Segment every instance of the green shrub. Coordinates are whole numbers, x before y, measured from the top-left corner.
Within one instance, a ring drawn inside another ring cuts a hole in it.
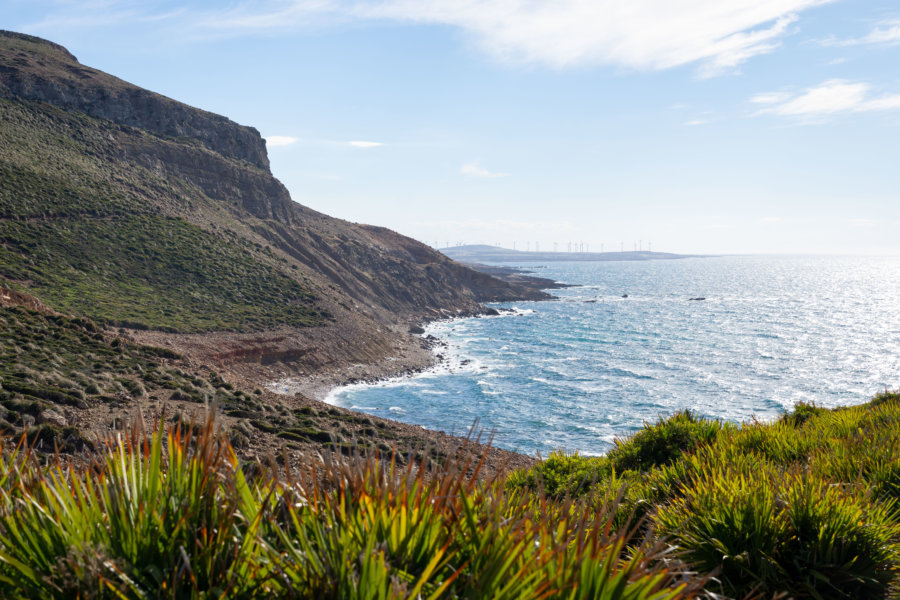
[[[717,421],[700,418],[688,409],[676,413],[668,418],[660,418],[654,425],[646,425],[635,434],[623,440],[617,439],[614,447],[607,455],[618,472],[627,470],[642,471],[658,466],[671,463],[685,452],[690,452],[699,445],[712,443],[723,426]]]
[[[798,427],[802,425],[812,417],[825,413],[827,409],[819,407],[812,403],[798,402],[794,407],[792,412],[784,414],[778,421],[790,425],[794,427]]]
[[[257,463],[242,466],[211,419],[204,427],[176,423],[147,437],[136,431],[107,442],[105,457],[93,466],[42,464],[20,450],[0,452],[0,596],[14,598],[438,598],[676,600],[693,597],[699,586],[675,561],[662,570],[661,547],[644,543],[610,526],[615,505],[603,512],[533,494],[509,492],[501,478],[479,481],[480,457],[463,455],[431,472],[355,455],[339,460],[310,458],[293,482],[279,482]]]
[[[534,492],[540,491],[551,497],[560,497],[566,495],[582,495],[590,489],[593,484],[608,477],[611,473],[611,462],[603,457],[586,457],[577,453],[571,454],[556,450],[547,458],[531,469],[511,473],[506,482],[512,488],[522,488]]]
[[[701,473],[684,488],[684,493],[660,509],[655,519],[660,534],[668,535],[682,552],[682,556],[702,572],[715,572],[727,595],[740,597],[753,590],[767,597],[783,593],[792,598],[882,598],[890,588],[898,566],[896,543],[900,528],[891,518],[892,507],[801,472],[782,472],[776,469],[737,469],[727,465],[711,468]]]

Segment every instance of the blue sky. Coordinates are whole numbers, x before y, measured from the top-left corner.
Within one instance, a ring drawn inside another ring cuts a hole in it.
[[[571,241],[590,244],[591,250],[641,247],[660,251],[710,253],[900,253],[900,7],[895,0],[289,0],[182,2],[151,0],[1,0],[0,26],[60,42],[86,64],[163,94],[255,127],[267,138],[273,171],[300,203],[343,219],[386,226],[431,244],[482,243],[565,249]]]

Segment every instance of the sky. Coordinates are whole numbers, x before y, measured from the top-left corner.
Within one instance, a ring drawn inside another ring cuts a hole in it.
[[[44,37],[67,47],[80,61],[138,85],[257,128],[266,139],[273,173],[302,205],[351,221],[385,226],[435,246],[482,243],[527,249],[651,250],[686,253],[767,253],[900,254],[900,3],[891,0],[254,0],[176,2],[163,0],[0,0],[0,27]]]

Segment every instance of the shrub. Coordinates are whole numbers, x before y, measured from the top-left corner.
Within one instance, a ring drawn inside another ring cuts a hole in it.
[[[608,477],[611,472],[611,465],[608,459],[601,457],[585,457],[577,453],[567,454],[562,451],[555,451],[547,458],[531,469],[514,472],[509,475],[506,483],[512,488],[523,488],[533,492],[540,491],[551,497],[561,497],[567,495],[580,496],[589,490],[594,483]]]
[[[792,412],[784,414],[778,421],[790,425],[794,427],[798,427],[802,425],[812,417],[822,414],[828,410],[817,406],[813,403],[798,402],[794,407]]]
[[[635,434],[623,440],[617,439],[614,447],[607,455],[617,471],[633,470],[640,471],[670,463],[683,453],[691,451],[701,444],[709,444],[714,440],[723,426],[717,421],[700,418],[688,410],[678,412],[666,419],[660,418],[654,425],[646,425]]]
[[[92,466],[65,465],[60,459],[45,467],[21,449],[0,453],[0,596],[22,598],[499,598],[607,598],[611,600],[676,600],[693,597],[699,585],[674,561],[663,569],[660,547],[642,542],[611,526],[615,505],[604,512],[538,495],[508,491],[501,477],[479,482],[480,457],[464,454],[430,472],[411,464],[405,468],[351,451],[349,458],[308,458],[295,482],[279,482],[257,463],[242,466],[211,418],[204,427],[175,423],[164,432],[162,423],[149,437],[136,430],[106,442],[105,456]]]
[[[765,598],[783,593],[792,598],[882,598],[889,590],[898,566],[896,543],[900,528],[893,520],[893,505],[878,502],[857,487],[839,486],[799,469],[783,471],[771,463],[715,462],[713,454],[707,454],[703,464],[658,511],[654,519],[660,535],[668,535],[687,561],[701,572],[716,573],[726,595],[740,597],[754,590]]]

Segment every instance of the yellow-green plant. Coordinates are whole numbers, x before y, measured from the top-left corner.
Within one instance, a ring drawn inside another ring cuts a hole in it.
[[[598,511],[582,503],[509,490],[502,476],[481,479],[482,458],[468,450],[439,467],[410,463],[402,468],[391,458],[326,454],[326,459],[310,457],[303,463],[298,480],[280,480],[257,465],[250,480],[212,417],[202,426],[162,425],[150,433],[137,429],[106,441],[103,455],[91,464],[67,463],[59,456],[47,465],[28,453],[25,441],[0,457],[0,598],[334,598],[347,599],[416,598],[601,598],[629,600],[675,600],[692,597],[700,583],[689,581],[681,563],[662,559],[660,547],[613,526],[616,502]]]

